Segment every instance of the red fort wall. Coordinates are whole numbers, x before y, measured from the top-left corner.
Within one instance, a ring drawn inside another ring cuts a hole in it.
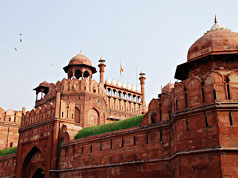
[[[168,125],[165,124],[163,127],[143,128],[144,129],[139,128],[129,129],[125,130],[79,140],[69,143],[63,144],[61,148],[61,152],[58,172],[62,178],[67,177],[95,177],[97,174],[97,177],[143,177],[147,176],[154,177],[170,177],[170,151],[169,132]],[[160,134],[163,134],[162,141]]]

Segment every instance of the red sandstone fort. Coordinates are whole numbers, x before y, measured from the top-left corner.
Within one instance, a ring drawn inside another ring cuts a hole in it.
[[[156,99],[152,99],[147,109],[145,101],[145,72],[140,72],[140,88],[111,80],[104,80],[105,61],[102,57],[99,61],[100,82],[93,81],[93,75],[97,71],[88,58],[81,53],[71,59],[68,65],[63,68],[67,75],[67,79],[53,83],[42,82],[34,89],[36,93],[35,109],[28,111],[24,108],[20,111],[6,110],[0,109],[0,149],[8,148],[17,146],[17,153],[0,156],[0,177],[33,178],[72,178],[76,177],[85,178],[142,178],[146,177],[153,178],[238,178],[238,34],[220,25],[215,21],[214,25],[188,49],[187,62],[177,66],[174,78],[179,80],[173,84],[168,82]],[[114,122],[142,114],[144,115],[140,126],[75,140],[75,135],[83,128]]]

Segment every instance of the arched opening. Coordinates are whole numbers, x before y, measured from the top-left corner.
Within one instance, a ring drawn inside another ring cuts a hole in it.
[[[156,123],[156,113],[157,112],[153,111],[152,112],[150,115],[150,124],[152,124]]]
[[[68,79],[72,79],[73,75],[73,72],[71,70],[68,74]]]
[[[80,70],[76,70],[75,75],[76,78],[79,79],[82,77],[82,72]]]
[[[33,176],[31,177],[34,178],[44,178],[45,176],[44,175],[44,171],[40,168],[38,168],[35,172]]]
[[[88,78],[90,75],[88,71],[85,71],[83,75],[84,78]]]
[[[75,107],[75,121],[76,123],[80,123],[80,112],[79,108]]]
[[[107,88],[107,95],[108,95],[112,94],[111,93],[110,94],[111,90],[110,88]]]
[[[131,94],[129,92],[128,96],[128,100],[131,100]]]
[[[121,98],[122,98],[122,92],[120,91],[118,91],[118,97]]]
[[[113,91],[113,96],[116,97],[118,97],[116,95],[117,93],[115,89]]]
[[[92,110],[91,108],[88,112],[88,116],[86,124],[85,122],[85,127],[94,126],[99,124],[99,113],[94,107]]]
[[[36,147],[33,147],[29,153],[27,155],[24,160],[21,172],[21,177],[24,178],[30,178],[32,174],[33,175],[30,171],[35,170],[39,165],[43,168],[44,168],[45,160],[44,156],[40,150]],[[42,175],[42,172],[44,177],[44,173],[45,172],[41,171],[41,174],[37,174],[40,173],[36,171],[34,174],[35,175]]]

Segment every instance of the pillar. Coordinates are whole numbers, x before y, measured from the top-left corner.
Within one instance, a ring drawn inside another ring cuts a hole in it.
[[[53,116],[57,119],[61,118],[60,117],[60,99],[61,101],[60,96],[60,92],[57,92],[56,95],[56,101],[55,112],[55,116]]]
[[[104,84],[104,70],[106,66],[105,64],[105,60],[102,56],[99,61],[100,64],[98,66],[100,70],[99,73],[100,71],[100,83],[103,84]]]
[[[145,72],[144,71],[140,71],[142,72],[138,75],[140,75],[139,81],[140,80],[141,89],[142,97],[142,102],[141,100],[142,104],[142,112],[143,114],[146,113],[146,108],[145,93],[145,81],[146,77],[145,76]]]

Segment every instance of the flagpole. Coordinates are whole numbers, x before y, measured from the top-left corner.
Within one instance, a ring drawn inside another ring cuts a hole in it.
[[[121,59],[120,62],[120,84],[121,82],[121,75],[122,77],[121,68]]]
[[[136,88],[137,86],[137,64],[136,66]]]

